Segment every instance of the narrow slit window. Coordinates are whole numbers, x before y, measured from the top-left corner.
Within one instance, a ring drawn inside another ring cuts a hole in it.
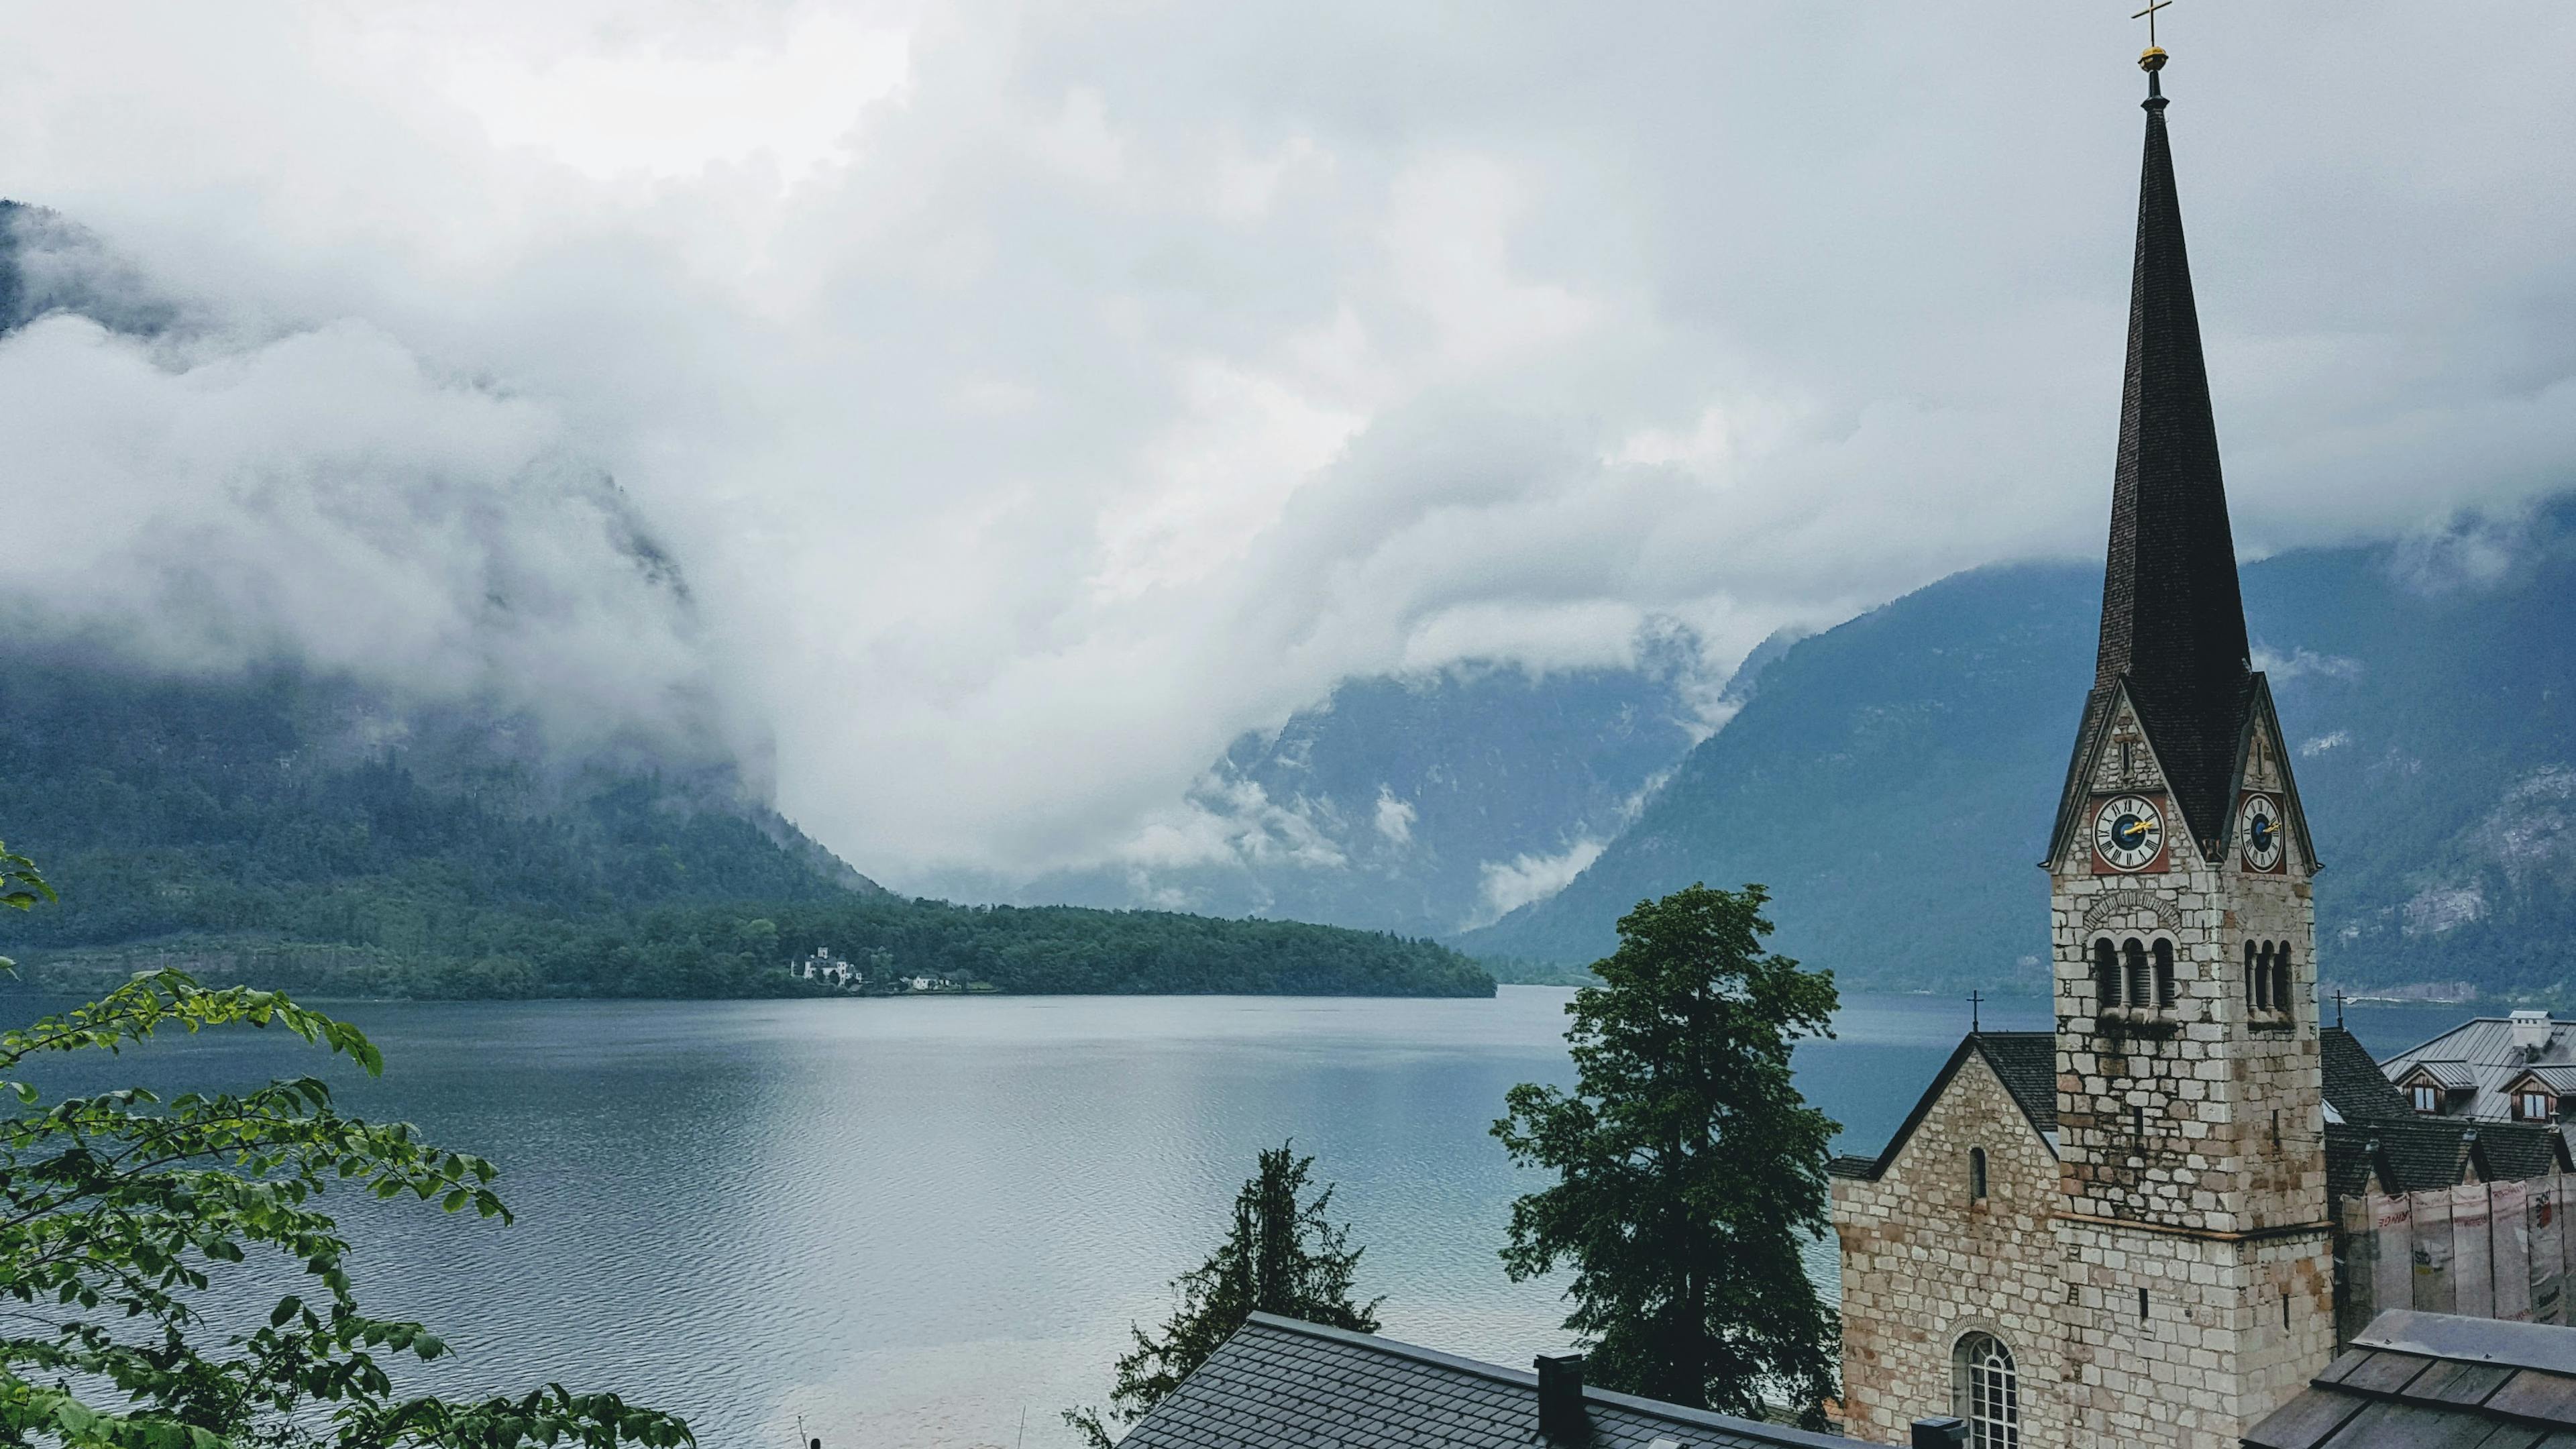
[[[1969,1172],[1972,1201],[1983,1202],[1988,1196],[1988,1167],[1987,1154],[1982,1147],[1971,1148],[1969,1159]]]
[[[2155,1000],[2159,1010],[2171,1010],[2177,1002],[2177,986],[2172,942],[2160,939],[2153,946],[2153,967],[2156,993]]]

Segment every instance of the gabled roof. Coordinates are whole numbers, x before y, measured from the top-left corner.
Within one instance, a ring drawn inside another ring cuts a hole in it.
[[[1530,1449],[1538,1439],[1536,1375],[1386,1339],[1255,1312],[1247,1322],[1128,1433],[1122,1449]],[[1584,1392],[1593,1449],[1647,1449],[1660,1440],[1694,1449],[1855,1449],[1852,1441],[1587,1387]]]
[[[2576,1092],[2576,1065],[2540,1065],[2526,1068],[2507,1083],[2505,1089],[2510,1094],[2521,1091],[2525,1082],[2535,1083],[2554,1096]]]
[[[2469,1063],[2453,1060],[2416,1061],[2399,1075],[2398,1080],[2404,1082],[2421,1077],[2449,1091],[2476,1091],[2478,1084],[2477,1075]]]
[[[2565,1449],[2576,1437],[2576,1328],[2394,1310],[2380,1315],[2302,1393],[2248,1431],[2242,1442],[2251,1449],[2423,1449],[2427,1446]]]
[[[2325,1101],[2347,1123],[2411,1119],[2414,1115],[2409,1101],[2380,1069],[2367,1051],[2350,1032],[2337,1026],[2320,1030],[2321,1071]]]
[[[2056,1071],[2054,1034],[2050,1032],[1973,1032],[1964,1037],[1887,1144],[1875,1157],[1843,1155],[1830,1160],[1827,1169],[1832,1175],[1874,1180],[1882,1176],[1972,1054],[1983,1057],[2036,1132],[2056,1151],[2051,1135],[2056,1131]]]

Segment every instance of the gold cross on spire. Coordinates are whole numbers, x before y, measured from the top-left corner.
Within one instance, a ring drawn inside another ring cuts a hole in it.
[[[2140,58],[2140,67],[2149,73],[2152,81],[2155,73],[2161,69],[2166,59],[2166,53],[2156,44],[2156,13],[2172,4],[2172,0],[2148,0],[2146,8],[2133,15],[2132,19],[2144,18],[2149,21],[2150,44]]]
[[[2150,48],[2156,48],[2156,12],[2169,7],[2173,0],[2152,0],[2145,9],[2133,15],[2133,19],[2144,18],[2149,21],[2150,31]]]

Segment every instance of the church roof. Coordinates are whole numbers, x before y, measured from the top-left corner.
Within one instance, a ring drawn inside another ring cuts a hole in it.
[[[2095,689],[2087,724],[2106,714],[2111,694],[2124,679],[2191,835],[2205,843],[2220,839],[2232,815],[2234,773],[2253,694],[2248,644],[2210,396],[2164,112],[2167,102],[2150,78],[2126,365]]]
[[[2054,1147],[2052,1135],[2056,1129],[2056,1083],[2055,1038],[2052,1032],[1973,1032],[1965,1036],[1884,1148],[1874,1156],[1844,1155],[1833,1158],[1826,1164],[1831,1175],[1874,1180],[1883,1174],[1973,1053],[1985,1060],[2037,1132]]]
[[[2327,1126],[2330,1187],[2336,1196],[2352,1195],[2367,1187],[2373,1152],[2395,1157],[2400,1166],[2381,1170],[2405,1180],[2404,1191],[2436,1182],[2447,1186],[2462,1181],[2460,1168],[2471,1161],[2460,1123],[2420,1118],[2355,1037],[2341,1027],[2328,1027],[2319,1032],[2323,1094],[2336,1119]],[[1974,1032],[1965,1036],[1885,1147],[1875,1155],[1838,1155],[1827,1163],[1831,1175],[1873,1180],[1881,1176],[1973,1053],[1985,1060],[2037,1132],[2046,1138],[2055,1132],[2057,1069],[2053,1032]],[[2545,1174],[2553,1131],[2535,1126],[2516,1126],[2485,1150],[2500,1156],[2480,1173],[2498,1180]]]
[[[2325,1101],[2346,1124],[2391,1120],[2412,1120],[2415,1116],[2408,1101],[2349,1030],[2331,1026],[2320,1031],[2321,1071]]]

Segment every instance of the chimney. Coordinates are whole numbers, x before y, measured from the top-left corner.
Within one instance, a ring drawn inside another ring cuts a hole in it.
[[[2553,1025],[2549,1011],[2543,1010],[2515,1010],[2511,1012],[2509,1026],[2511,1045],[2522,1052],[2526,1060],[2536,1059],[2549,1042]]]
[[[1919,1418],[1911,1426],[1911,1449],[1966,1449],[1968,1442],[1968,1424],[1958,1417]]]
[[[1589,1440],[1590,1428],[1584,1397],[1583,1356],[1578,1354],[1540,1355],[1535,1360],[1538,1382],[1539,1432],[1543,1438],[1554,1443],[1581,1444]]]

